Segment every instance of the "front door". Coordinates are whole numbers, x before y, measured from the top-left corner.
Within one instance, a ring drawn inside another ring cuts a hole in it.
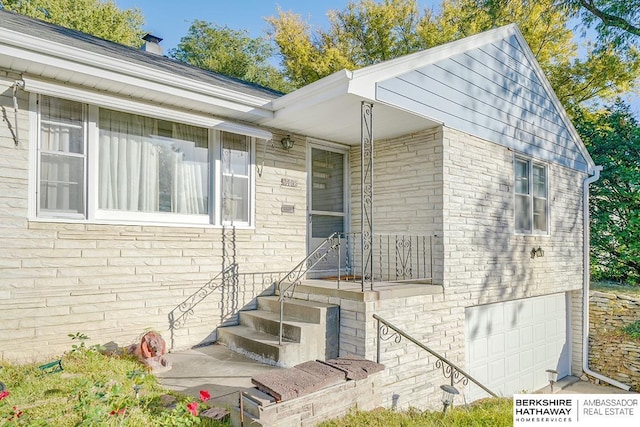
[[[310,170],[308,187],[309,191],[308,253],[313,251],[335,232],[346,233],[347,215],[347,193],[345,183],[348,153],[345,149],[315,145],[311,144],[310,152]],[[323,277],[336,276],[338,272],[338,259],[337,254],[333,254],[317,264],[311,277]],[[340,257],[345,258],[347,251]],[[340,263],[342,268],[344,270],[344,263]]]

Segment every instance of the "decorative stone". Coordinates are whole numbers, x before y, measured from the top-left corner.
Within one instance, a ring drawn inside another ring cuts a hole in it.
[[[201,412],[200,413],[200,417],[204,418],[208,418],[216,420],[224,420],[231,413],[227,410],[222,408],[214,407],[213,407]]]
[[[129,349],[130,353],[135,354],[142,363],[149,367],[153,373],[158,373],[167,371],[171,369],[171,365],[164,355],[166,354],[166,343],[159,333],[151,331],[146,333],[142,336],[140,344],[130,346]]]
[[[371,374],[384,370],[384,365],[355,356],[350,356],[348,357],[342,357],[328,360],[323,363],[345,372],[347,379],[352,380],[357,380],[366,378]]]

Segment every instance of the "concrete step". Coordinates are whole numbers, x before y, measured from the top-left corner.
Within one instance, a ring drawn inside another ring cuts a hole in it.
[[[258,309],[239,312],[239,326],[218,327],[218,340],[233,350],[265,363],[288,367],[310,360],[334,358],[338,356],[339,326],[339,306],[317,302],[289,299],[284,300],[283,345],[278,345],[280,302],[278,296],[258,297]]]
[[[318,302],[286,298],[283,303],[284,309],[284,313],[287,318],[296,319],[312,323],[322,323],[326,315],[327,311],[339,311],[339,306]],[[273,296],[264,296],[258,297],[258,308],[264,310],[279,313],[280,309],[280,305],[279,296],[275,295]]]
[[[257,331],[247,326],[241,325],[233,326],[218,328],[218,341],[224,343],[232,350],[246,355],[251,358],[267,364],[278,365],[281,358],[281,351],[284,344],[282,346],[278,344],[278,337],[262,332]]]
[[[271,335],[278,336],[280,325],[280,317],[278,313],[262,310],[253,310],[249,311],[244,311],[240,312],[240,324]],[[315,325],[319,325],[319,323],[310,323],[285,317],[283,320],[283,340],[291,342],[301,342],[303,328]]]

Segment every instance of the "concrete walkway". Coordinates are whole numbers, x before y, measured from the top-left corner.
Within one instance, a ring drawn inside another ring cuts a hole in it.
[[[577,377],[573,376],[568,376],[558,381],[554,386],[553,394],[637,394],[636,392],[628,391],[606,384],[594,384],[590,382],[581,380]],[[546,385],[546,387],[536,392],[537,393],[552,393],[550,387]]]
[[[156,375],[161,385],[165,387],[198,398],[200,390],[208,390],[211,396],[210,404],[224,406],[238,406],[240,392],[253,387],[251,379],[254,375],[280,368],[256,362],[230,350],[226,346],[216,344],[165,355],[172,364],[172,369]]]

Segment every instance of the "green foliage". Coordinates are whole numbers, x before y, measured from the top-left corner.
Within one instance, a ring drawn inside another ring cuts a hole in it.
[[[419,11],[417,0],[351,1],[343,11],[329,11],[330,25],[329,30],[313,29],[296,14],[279,10],[278,16],[266,18],[271,27],[270,34],[279,47],[285,74],[296,87],[303,86],[344,68],[351,70],[463,38],[500,26],[516,22],[561,101],[570,111],[584,101],[597,97],[606,98],[618,95],[632,88],[640,69],[640,57],[634,48],[622,51],[611,49],[589,49],[585,59],[579,58],[569,21],[573,15],[572,9],[555,0],[443,0],[438,14],[429,10]]]
[[[22,14],[68,28],[84,32],[108,40],[129,46],[138,47],[142,44],[144,17],[139,9],[120,10],[114,0],[3,0],[4,8]]]
[[[274,54],[275,48],[266,40],[260,37],[256,38],[250,38],[247,31],[237,31],[225,26],[220,26],[208,23],[204,21],[196,20],[191,24],[187,35],[182,38],[177,48],[170,51],[169,55],[175,59],[205,69],[285,92],[292,90],[291,86],[277,69],[268,63],[269,58]]]
[[[353,411],[344,417],[319,424],[320,427],[349,427],[353,426],[380,427],[394,426],[413,427],[423,426],[444,427],[454,426],[459,427],[483,427],[497,427],[513,425],[513,403],[511,398],[496,398],[494,399],[486,399],[475,402],[468,407],[451,407],[445,415],[440,411],[422,411],[415,409],[410,409],[406,411],[398,411],[383,409],[378,409],[371,411]]]
[[[90,338],[86,335],[82,333],[78,332],[74,334],[67,334],[71,339],[75,341],[75,340],[80,341],[80,344],[72,344],[72,348],[71,352],[82,351],[100,351],[102,347],[98,343],[88,347],[87,348],[86,343]]]
[[[640,340],[640,321],[636,321],[622,328],[622,332],[627,336],[634,340]]]
[[[596,164],[604,166],[600,179],[591,185],[590,196],[591,234],[591,273],[594,280],[612,280],[636,285],[640,283],[640,198],[640,125],[631,113],[628,106],[619,101],[613,105],[595,112],[581,110],[574,120],[576,127],[589,150]]]
[[[565,0],[565,3],[580,16],[585,24],[589,27],[594,27],[598,33],[598,40],[601,46],[610,45],[612,44],[617,47],[628,47],[634,43],[637,43],[640,37],[640,1],[636,0]]]

